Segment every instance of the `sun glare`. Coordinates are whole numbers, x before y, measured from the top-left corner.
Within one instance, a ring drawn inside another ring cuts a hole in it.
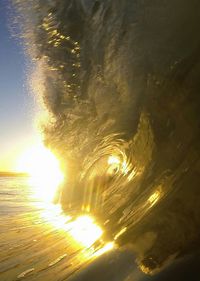
[[[34,194],[38,200],[37,204],[42,206],[44,210],[40,213],[45,222],[50,224],[57,229],[65,231],[69,234],[75,243],[83,248],[89,249],[97,240],[101,238],[103,231],[99,225],[96,222],[94,218],[88,215],[81,215],[75,218],[64,214],[60,205],[55,205],[51,202],[56,193],[56,191],[63,178],[59,165],[58,159],[46,148],[41,144],[35,145],[25,151],[18,161],[16,170],[25,172],[30,175],[30,179]],[[108,243],[96,252],[91,255],[98,256],[114,247],[112,243]]]
[[[60,169],[59,162],[55,156],[51,152],[51,151],[46,148],[42,144],[38,144],[28,149],[24,153],[20,158],[17,163],[17,171],[29,173],[30,177],[31,185],[35,186],[34,187],[34,191],[36,196],[42,200],[47,201],[51,201],[56,193],[57,188],[63,179],[63,175]]]
[[[75,240],[83,246],[85,247],[89,247],[102,236],[103,231],[102,230],[94,221],[92,217],[85,215],[78,217],[76,220],[71,223],[71,228],[69,232]]]
[[[100,227],[91,216],[87,215],[83,215],[78,217],[74,219],[70,216],[65,215],[62,211],[62,209],[59,205],[49,204],[48,204],[46,209],[41,215],[45,221],[49,223],[55,227],[55,228],[63,230],[69,233],[70,235],[73,239],[77,243],[83,247],[84,247],[88,248],[102,236],[103,232],[103,231]]]

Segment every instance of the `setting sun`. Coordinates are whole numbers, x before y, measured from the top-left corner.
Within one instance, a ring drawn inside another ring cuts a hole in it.
[[[51,201],[55,194],[57,188],[63,179],[63,175],[60,169],[59,162],[55,156],[53,155],[51,151],[46,148],[42,143],[37,145],[33,146],[26,150],[21,156],[17,162],[17,168],[16,166],[17,171],[22,172],[27,172],[30,176],[31,183],[35,188],[35,195],[43,200],[47,201]]]

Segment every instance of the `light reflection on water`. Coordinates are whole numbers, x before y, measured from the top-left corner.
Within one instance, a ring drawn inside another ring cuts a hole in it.
[[[38,280],[58,280],[69,276],[90,260],[113,248],[114,244],[110,243],[99,248],[95,249],[92,245],[95,241],[101,237],[103,231],[98,225],[93,218],[85,215],[79,215],[75,219],[71,216],[64,215],[60,207],[49,203],[45,203],[41,201],[34,196],[34,186],[31,186],[27,178],[0,178],[0,252],[0,280]]]
[[[67,231],[74,240],[75,243],[79,244],[84,247],[89,247],[102,236],[103,232],[101,228],[96,224],[95,219],[88,215],[81,215],[74,219],[71,216],[63,214],[61,207],[58,205],[54,205],[50,203],[46,204],[45,205],[44,211],[42,211],[40,215],[44,220],[45,218],[45,222],[50,224],[54,227],[59,230],[63,230]]]

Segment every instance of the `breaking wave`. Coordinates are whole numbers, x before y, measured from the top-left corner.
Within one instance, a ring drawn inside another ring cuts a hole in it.
[[[22,24],[22,34],[27,50],[35,62],[36,67],[34,76],[40,85],[37,95],[41,96],[49,115],[49,120],[44,126],[45,143],[58,155],[68,176],[67,182],[62,186],[61,199],[64,210],[71,206],[95,213],[106,227],[108,236],[116,239],[119,244],[131,243],[144,265],[151,270],[161,266],[169,257],[183,254],[193,250],[199,244],[198,240],[200,220],[199,192],[199,159],[200,151],[199,138],[200,118],[199,114],[200,98],[199,92],[200,52],[200,39],[198,27],[200,23],[200,4],[198,0],[186,1],[135,1],[131,0],[119,1],[70,0],[66,1],[44,0],[15,0],[14,4],[19,13],[19,20]]]

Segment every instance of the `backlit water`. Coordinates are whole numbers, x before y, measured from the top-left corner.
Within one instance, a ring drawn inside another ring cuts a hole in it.
[[[67,224],[67,216],[61,217],[60,212],[55,206],[46,204],[34,197],[34,186],[31,186],[29,179],[25,177],[23,178],[7,177],[9,178],[0,178],[0,281],[27,280],[35,280],[39,281],[63,280],[67,278],[91,258],[90,251],[74,240],[67,230],[60,227],[65,225],[65,219]]]

